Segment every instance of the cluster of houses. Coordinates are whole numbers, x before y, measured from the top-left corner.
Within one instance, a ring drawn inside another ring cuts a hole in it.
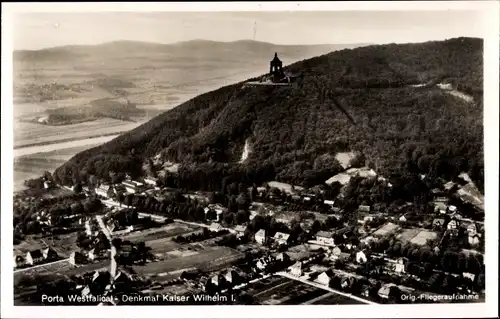
[[[121,183],[117,184],[110,185],[102,184],[95,188],[95,193],[100,196],[106,198],[111,198],[120,194],[130,194],[143,193],[151,189],[160,190],[157,186],[157,179],[152,177],[144,178],[143,182],[133,180],[128,178]]]
[[[264,245],[268,243],[273,242],[278,245],[285,245],[289,244],[290,240],[290,234],[281,232],[276,232],[272,238],[268,237],[265,229],[261,229],[255,233],[254,237],[255,241],[259,244]]]
[[[206,280],[205,289],[208,290],[219,290],[219,291],[235,287],[245,282],[247,275],[236,268],[231,268],[227,270],[227,271],[215,274]]]
[[[47,248],[29,251],[24,255],[14,255],[14,262],[15,268],[20,268],[28,266],[32,266],[51,262],[55,261],[59,259],[59,257],[57,253],[54,249],[50,247],[45,247]]]

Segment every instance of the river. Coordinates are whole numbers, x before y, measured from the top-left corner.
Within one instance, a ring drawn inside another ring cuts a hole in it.
[[[89,146],[106,143],[120,135],[117,134],[115,135],[111,135],[99,137],[89,138],[77,140],[55,143],[25,147],[14,149],[14,158],[24,156],[36,154],[41,153],[45,153],[63,149],[79,147]]]

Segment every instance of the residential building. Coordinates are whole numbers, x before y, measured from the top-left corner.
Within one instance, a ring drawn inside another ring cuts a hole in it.
[[[448,208],[446,204],[442,202],[435,202],[434,204],[435,212],[439,212],[441,214],[446,214]]]
[[[144,181],[145,183],[154,187],[158,186],[157,185],[158,179],[153,177],[148,177],[144,179]]]
[[[86,257],[81,253],[77,251],[75,251],[70,254],[69,261],[72,265],[78,265],[82,264],[86,262]]]
[[[90,220],[86,219],[88,220],[85,220],[85,232],[87,236],[92,236],[92,230],[90,224]]]
[[[377,242],[379,240],[371,235],[361,239],[360,242],[366,245],[370,246],[373,242]]]
[[[388,299],[390,294],[390,291],[392,287],[396,286],[395,284],[389,283],[384,285],[378,290],[378,294],[381,298],[386,299]]]
[[[136,181],[130,180],[126,180],[122,182],[122,184],[125,188],[128,193],[136,193],[142,191],[144,188],[144,184]]]
[[[437,218],[433,220],[432,225],[435,228],[440,229],[444,227],[445,225],[445,219],[443,218]]]
[[[316,279],[315,281],[325,286],[329,286],[330,283],[334,276],[334,274],[332,270],[330,269],[326,271],[321,273]]]
[[[24,257],[20,255],[15,255],[14,258],[14,267],[16,268],[23,267],[26,263],[26,261]]]
[[[341,249],[337,246],[333,248],[330,251],[331,254],[334,255],[338,256],[342,253]]]
[[[365,205],[361,205],[358,207],[358,211],[361,212],[366,212],[366,213],[370,212],[370,206]]]
[[[341,288],[344,289],[351,288],[353,285],[355,281],[356,280],[352,277],[343,277],[341,281]]]
[[[479,245],[480,241],[480,234],[477,234],[476,232],[476,234],[468,236],[468,243],[472,246],[474,246]]]
[[[324,200],[324,204],[327,205],[333,206],[335,202],[334,200]]]
[[[244,225],[238,225],[233,229],[237,232],[237,236],[238,238],[243,236],[245,234],[246,228]]]
[[[218,223],[212,223],[210,226],[210,230],[216,232],[223,230],[223,227]]]
[[[473,282],[474,282],[475,276],[476,275],[468,272],[463,272],[462,276],[465,278],[469,279]]]
[[[289,262],[291,259],[289,255],[285,253],[282,252],[282,253],[277,254],[275,258],[276,258],[277,261],[284,262]]]
[[[224,277],[226,282],[230,283],[234,285],[239,284],[241,281],[241,277],[234,269],[230,269],[225,275]]]
[[[294,264],[295,265],[290,266],[290,273],[294,276],[295,276],[299,277],[303,275],[303,266],[301,261],[299,261]]]
[[[256,265],[257,268],[261,270],[262,270],[266,269],[269,265],[270,264],[276,260],[271,256],[265,256],[257,260]]]
[[[323,245],[333,246],[334,244],[333,234],[330,232],[323,231],[319,231],[316,235],[316,241]]]
[[[360,251],[356,253],[356,262],[359,263],[363,263],[367,262],[367,257],[364,251]]]
[[[50,247],[48,247],[44,249],[43,248],[42,253],[43,257],[46,262],[49,262],[57,260],[59,256],[58,255],[56,251],[52,248]]]
[[[455,183],[451,181],[444,184],[444,189],[447,191],[451,191],[456,185],[456,183]]]
[[[221,220],[221,217],[224,212],[226,209],[222,206],[219,204],[211,204],[204,208],[205,215],[209,212],[207,211],[213,210],[216,212],[216,216],[217,216],[216,220],[219,221]]]
[[[44,257],[41,250],[37,249],[29,252],[26,254],[26,264],[30,265],[34,265],[39,263],[43,261],[44,259]]]
[[[454,230],[458,229],[459,223],[456,219],[452,219],[447,225],[447,229],[450,230]]]
[[[404,258],[399,258],[394,265],[394,271],[397,273],[406,273],[405,267],[406,263],[406,259]]]
[[[95,260],[103,257],[106,256],[107,252],[105,249],[101,248],[101,246],[100,245],[96,245],[95,247],[90,250],[89,251],[87,257],[90,261],[94,261]]]
[[[339,260],[342,261],[347,261],[350,257],[351,255],[348,253],[340,252],[339,254],[333,253],[328,257],[330,257],[329,259],[333,261]]]
[[[475,224],[474,222],[469,225],[468,224],[467,231],[468,235],[471,236],[476,235],[478,231],[478,226],[477,228],[476,222]]]
[[[255,235],[255,239],[257,243],[261,244],[265,244],[266,240],[266,231],[264,229],[260,229]]]
[[[108,192],[110,188],[110,186],[108,185],[100,185],[99,187],[95,188],[95,193],[100,196],[107,198],[109,197]]]
[[[289,239],[290,235],[285,233],[280,232],[276,232],[275,236],[274,237],[275,243],[276,241],[279,245],[283,245],[287,244]]]
[[[215,274],[217,275],[212,276],[210,280],[211,283],[216,286],[220,286],[224,284],[225,283],[225,279],[223,275],[219,274]]]

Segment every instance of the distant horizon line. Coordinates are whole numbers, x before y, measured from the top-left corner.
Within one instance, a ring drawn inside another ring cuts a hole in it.
[[[378,45],[395,44],[418,43],[422,43],[440,41],[444,41],[461,38],[468,38],[485,39],[478,37],[457,36],[443,39],[431,39],[423,41],[413,42],[393,42],[378,43],[374,42],[368,43],[361,42],[339,43],[329,43],[307,44],[285,44],[275,43],[250,39],[249,38],[230,41],[226,41],[205,39],[198,38],[194,39],[166,43],[136,40],[128,40],[124,39],[107,41],[93,44],[71,44],[54,46],[44,47],[36,49],[14,49],[13,52],[26,51],[38,51],[69,47],[76,47],[80,46],[83,47],[98,46],[115,43],[137,43],[159,45],[177,45],[192,42],[204,42],[223,43],[227,44],[241,42],[251,42],[279,46],[324,46],[347,45]]]
[[[157,42],[137,40],[128,40],[124,39],[118,40],[113,40],[92,44],[70,44],[44,47],[37,49],[16,49],[13,51],[37,51],[51,49],[68,47],[89,46],[97,46],[115,43],[139,43],[143,44],[164,45],[176,45],[188,43],[193,42],[208,42],[229,44],[233,43],[242,42],[252,42],[280,46],[320,46],[339,45],[374,44],[376,43],[355,43],[357,42],[349,43],[328,43],[306,44],[301,44],[297,43],[293,44],[286,44],[276,43],[265,41],[255,40],[247,38],[243,39],[229,41],[215,40],[196,38],[194,39],[171,42]]]

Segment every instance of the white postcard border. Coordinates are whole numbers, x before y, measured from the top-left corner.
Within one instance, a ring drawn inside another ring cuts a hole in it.
[[[95,317],[124,318],[148,317],[153,318],[237,318],[260,317],[266,318],[385,317],[479,317],[498,316],[498,137],[499,93],[498,88],[499,68],[498,17],[499,7],[497,1],[445,1],[425,2],[421,1],[401,2],[377,2],[280,2],[172,3],[48,3],[2,4],[2,141],[2,193],[1,200],[2,208],[1,239],[2,269],[1,273],[2,311],[3,317],[21,318],[56,318],[60,317],[81,318]],[[383,11],[400,10],[408,11],[445,10],[477,10],[484,13],[484,50],[485,108],[484,112],[485,158],[485,208],[487,212],[485,220],[486,234],[485,260],[486,268],[486,302],[482,304],[383,305],[377,306],[362,305],[358,306],[172,306],[165,307],[149,306],[134,307],[130,306],[110,307],[29,307],[13,306],[12,246],[13,138],[12,120],[13,116],[12,99],[13,94],[12,81],[12,13],[17,12],[126,11],[142,12],[149,11],[327,11],[329,10]]]

